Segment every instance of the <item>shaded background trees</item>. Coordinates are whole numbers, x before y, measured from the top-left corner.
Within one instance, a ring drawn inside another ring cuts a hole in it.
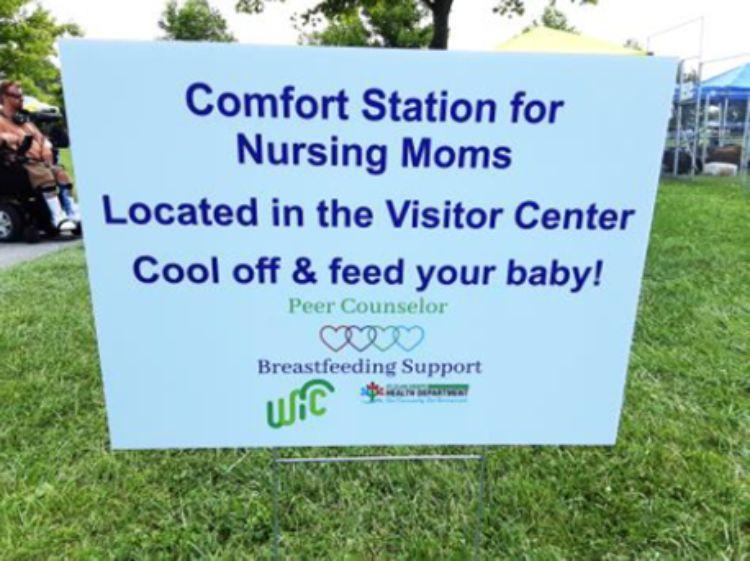
[[[307,26],[317,18],[323,18],[338,31],[330,35],[328,39],[355,40],[366,39],[366,35],[358,26],[367,31],[372,24],[368,19],[367,11],[386,4],[385,0],[320,0],[311,8],[299,16],[303,27]],[[404,0],[395,3],[414,10],[422,9],[431,23],[432,31],[428,46],[433,49],[447,49],[449,36],[449,19],[454,0]],[[498,0],[493,10],[498,15],[509,17],[524,15],[526,10],[525,0]],[[266,2],[277,2],[285,0],[237,0],[236,8],[238,12],[251,14],[261,12]],[[573,4],[597,4],[599,0],[569,0]],[[556,0],[550,0],[550,9],[555,10]],[[398,45],[374,44],[369,46],[406,46]],[[410,46],[421,47],[422,43]]]
[[[543,27],[571,33],[578,33],[578,31],[574,26],[570,24],[566,14],[556,7],[556,2],[552,0],[545,7],[540,20],[534,19],[530,25],[523,29],[524,32],[537,27]]]
[[[21,82],[26,92],[48,102],[59,105],[63,102],[59,67],[53,62],[56,55],[55,43],[58,38],[65,36],[78,36],[83,33],[78,26],[70,23],[58,23],[52,15],[38,4],[33,4],[27,0],[0,0],[0,72],[2,79],[15,79]]]
[[[302,33],[301,42],[309,44],[324,45],[355,46],[397,48],[424,48],[428,46],[433,34],[428,11],[420,2],[413,0],[376,0],[365,6],[351,6],[338,13],[323,14],[317,13],[308,15],[298,27]]]
[[[232,42],[236,41],[235,37],[229,32],[226,20],[219,11],[211,6],[207,0],[187,0],[181,5],[175,0],[169,0],[158,23],[159,28],[164,32],[162,39],[169,40],[181,40],[227,42]]]

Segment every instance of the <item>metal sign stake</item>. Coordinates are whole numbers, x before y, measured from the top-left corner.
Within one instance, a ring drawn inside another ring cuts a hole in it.
[[[280,496],[281,492],[280,485],[280,466],[302,464],[362,463],[367,462],[419,462],[442,461],[479,461],[479,468],[477,488],[477,505],[475,518],[473,546],[473,560],[480,560],[480,553],[486,482],[486,454],[457,454],[411,455],[389,456],[382,455],[366,456],[343,456],[300,458],[279,458],[278,451],[275,447],[272,451],[273,477],[273,559],[277,561],[281,560]]]

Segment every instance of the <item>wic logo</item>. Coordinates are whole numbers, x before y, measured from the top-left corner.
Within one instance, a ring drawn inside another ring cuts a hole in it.
[[[287,405],[285,398],[278,398],[276,412],[274,416],[274,406],[273,401],[267,401],[267,421],[269,426],[276,429],[286,426],[291,426],[298,420],[305,421],[308,411],[315,416],[322,416],[328,410],[319,403],[329,393],[334,393],[336,388],[330,383],[321,379],[316,379],[308,382],[298,389],[293,389],[289,396]]]

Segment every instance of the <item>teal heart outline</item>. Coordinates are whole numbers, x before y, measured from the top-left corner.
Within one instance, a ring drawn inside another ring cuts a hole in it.
[[[398,327],[390,325],[385,327],[381,326],[372,326],[376,332],[376,337],[373,343],[373,346],[382,352],[386,352],[398,343],[399,333]],[[382,333],[387,331],[392,331],[393,334],[391,343],[383,347],[379,343]]]

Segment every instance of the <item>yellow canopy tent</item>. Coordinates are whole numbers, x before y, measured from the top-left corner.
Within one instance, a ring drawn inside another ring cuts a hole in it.
[[[544,27],[536,27],[498,46],[497,50],[509,52],[537,52],[560,53],[599,54],[624,55],[645,55],[645,52],[635,49],[628,48],[604,41],[572,33],[560,31]]]

